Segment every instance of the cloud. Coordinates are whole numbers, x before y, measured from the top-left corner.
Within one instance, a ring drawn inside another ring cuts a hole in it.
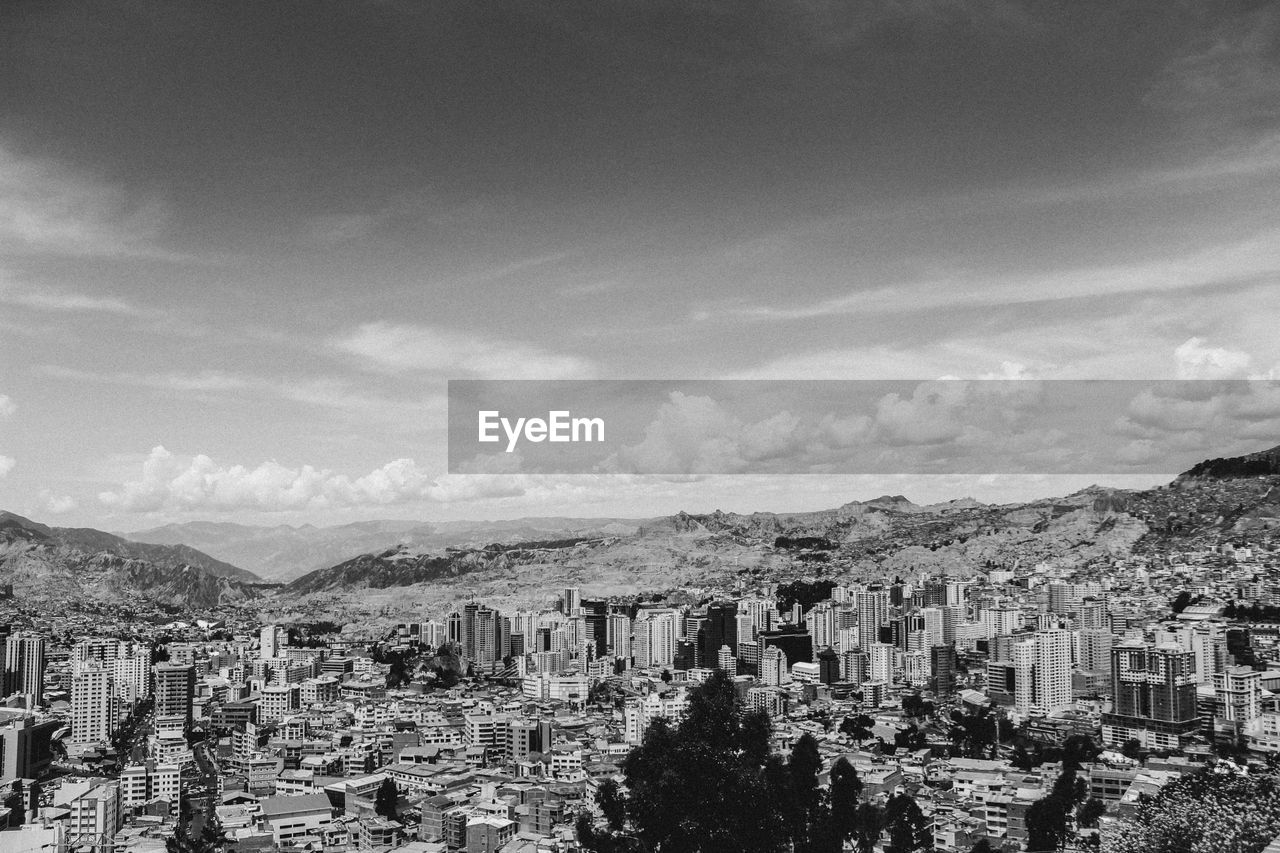
[[[78,508],[78,503],[73,497],[67,496],[58,496],[46,490],[40,493],[40,498],[46,511],[55,514],[63,514],[74,510]]]
[[[1217,381],[1198,380],[1168,383],[1146,389],[1134,396],[1124,411],[1109,427],[1110,434],[1128,441],[1118,449],[1118,458],[1123,462],[1142,466],[1153,459],[1190,458],[1194,461],[1204,458],[1240,455],[1275,445],[1280,434],[1280,383],[1269,381],[1252,381],[1229,379]]]
[[[1280,68],[1275,47],[1280,34],[1280,10],[1273,4],[1256,4],[1256,8],[1237,14],[1220,15],[1212,27],[1206,27],[1199,42],[1164,68],[1148,96],[1148,102],[1203,121],[1239,123],[1247,128],[1255,128],[1264,121],[1280,118]]]
[[[916,313],[962,307],[992,307],[1076,299],[1113,298],[1121,294],[1172,292],[1258,279],[1280,273],[1280,232],[1273,231],[1173,258],[1163,258],[1114,266],[1073,269],[1037,275],[1000,278],[958,275],[953,277],[852,290],[847,294],[805,304],[765,304],[720,308],[704,308],[694,313],[693,319],[704,322],[712,320],[801,321],[837,316]]]
[[[135,317],[156,316],[156,312],[146,310],[115,297],[92,296],[72,292],[49,290],[21,289],[0,285],[0,303],[48,312],[65,313],[101,313]]]
[[[17,408],[10,397],[0,393],[0,421],[11,417],[16,412]],[[0,455],[0,479],[8,474],[16,464],[16,460],[11,457]]]
[[[332,343],[341,352],[353,355],[369,367],[397,372],[422,371],[454,376],[499,379],[551,379],[584,378],[594,373],[590,363],[578,357],[553,353],[534,346],[509,341],[503,336],[481,337],[439,327],[372,322],[364,324]]]
[[[1066,435],[1032,419],[1042,415],[1045,400],[1041,383],[1029,381],[960,382],[960,381],[917,382],[910,391],[879,394],[852,411],[834,411],[826,399],[798,401],[798,413],[785,409],[756,418],[710,396],[672,391],[635,443],[624,446],[603,463],[602,469],[647,474],[823,473],[861,471],[1004,470],[1021,465],[1064,467],[1076,459],[1051,456]]]
[[[28,157],[0,145],[0,246],[11,252],[33,252],[80,256],[130,256],[173,257],[153,243],[167,217],[163,206],[154,199],[136,200],[120,188],[77,173],[54,161]]]
[[[59,379],[146,388],[179,392],[204,392],[237,391],[250,387],[251,383],[248,379],[218,371],[204,371],[193,374],[176,373],[152,374],[142,374],[126,372],[104,373],[77,369],[56,365],[44,365],[39,368],[44,375]]]
[[[1192,337],[1175,349],[1175,358],[1178,379],[1211,379],[1242,378],[1249,375],[1251,363],[1251,358],[1248,353],[1231,349],[1208,346],[1203,338]]]
[[[308,465],[292,468],[270,460],[251,468],[242,465],[222,466],[204,454],[183,459],[157,445],[142,463],[141,476],[112,491],[100,492],[99,501],[109,509],[133,513],[162,512],[224,512],[247,511],[271,512],[355,508],[427,502],[442,503],[521,495],[526,487],[516,478],[437,477],[418,466],[412,459],[397,459],[356,478]]]

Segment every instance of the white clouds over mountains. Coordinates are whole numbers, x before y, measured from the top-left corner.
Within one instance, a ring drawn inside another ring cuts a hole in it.
[[[421,502],[434,503],[522,494],[523,489],[513,481],[456,477],[435,478],[410,459],[398,459],[357,478],[306,465],[294,469],[271,460],[252,468],[241,465],[224,466],[204,454],[182,459],[158,445],[144,461],[140,478],[124,483],[118,490],[99,493],[99,501],[109,509],[133,513],[160,512],[231,512],[244,510],[264,512],[369,507]]]

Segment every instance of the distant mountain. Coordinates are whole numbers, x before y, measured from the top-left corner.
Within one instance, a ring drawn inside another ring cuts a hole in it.
[[[473,596],[516,603],[543,603],[562,586],[580,586],[586,596],[628,595],[678,589],[691,590],[722,588],[739,580],[746,582],[784,582],[803,577],[857,577],[872,579],[944,569],[956,576],[969,576],[992,566],[1034,565],[1047,559],[1079,563],[1125,555],[1149,529],[1139,520],[1116,509],[1124,503],[1109,490],[1096,489],[1061,498],[995,507],[967,499],[922,507],[900,497],[887,497],[809,513],[681,513],[647,521],[631,532],[466,548],[424,550],[402,545],[367,553],[296,579],[281,594],[288,596],[320,594],[340,610],[343,593],[355,606],[432,606]],[[376,590],[394,591],[394,597],[372,595]]]
[[[53,528],[53,536],[62,544],[85,551],[108,551],[123,557],[144,560],[161,564],[184,564],[202,569],[215,576],[229,578],[248,583],[262,583],[262,578],[252,572],[214,558],[186,544],[159,544],[131,541],[116,535],[89,528]]]
[[[373,520],[328,527],[302,526],[259,526],[210,522],[189,522],[122,534],[132,541],[170,545],[185,544],[233,564],[250,567],[257,574],[272,581],[289,582],[318,569],[329,568],[354,557],[402,545],[420,552],[439,551],[448,548],[480,548],[492,543],[508,543],[592,535],[617,535],[636,532],[641,523],[625,519],[522,518],[513,520],[436,522]]]
[[[1182,474],[1180,478],[1209,478],[1218,479],[1280,475],[1280,445],[1270,449],[1236,457],[1210,459],[1201,462]]]
[[[258,580],[253,574],[221,562],[190,548],[134,543],[97,530],[53,528],[7,512],[0,512],[0,583],[12,583],[15,596],[26,599],[68,601],[82,599],[109,601],[147,600],[168,605],[207,607],[250,600],[261,594],[251,585]]]

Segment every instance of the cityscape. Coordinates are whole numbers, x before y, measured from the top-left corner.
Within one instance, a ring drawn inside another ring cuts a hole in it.
[[[432,581],[433,564],[385,587],[411,603],[337,622],[314,615],[333,606],[333,589],[308,593],[308,575],[287,585],[258,582],[250,599],[179,604],[135,590],[114,601],[62,592],[40,599],[52,563],[82,559],[86,530],[51,528],[10,513],[2,514],[5,619],[0,851],[270,850],[555,853],[582,850],[764,849],[889,851],[1148,850],[1164,821],[1187,820],[1185,802],[1212,803],[1206,780],[1224,787],[1214,817],[1179,829],[1204,838],[1218,819],[1245,823],[1234,832],[1264,845],[1280,832],[1276,813],[1252,806],[1271,794],[1280,748],[1280,487],[1274,451],[1199,465],[1166,486],[1136,493],[1098,488],[1048,501],[994,507],[960,500],[922,508],[897,495],[824,513],[656,518],[613,540],[684,536],[711,550],[748,538],[781,561],[744,568],[740,556],[713,582],[688,585],[673,571],[670,584],[599,596],[590,584],[534,588],[532,607],[471,597],[393,622]],[[553,579],[557,566],[541,553],[616,548],[603,538],[521,541],[488,551],[526,554]],[[148,546],[98,532],[98,563],[145,561],[118,555],[147,546],[154,562],[172,546]],[[897,525],[927,545],[900,542],[869,571],[865,555]],[[213,570],[185,563],[167,571],[203,575]],[[738,816],[755,784],[762,800]],[[1037,535],[1054,543],[1054,554],[1035,550]]]
[[[991,0],[0,0],[0,853],[1280,853],[1280,1]]]

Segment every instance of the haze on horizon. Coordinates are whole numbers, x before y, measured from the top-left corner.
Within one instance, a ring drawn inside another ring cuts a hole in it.
[[[451,378],[1208,378],[1280,376],[1280,207],[1280,5],[1253,2],[1061,4],[983,0],[845,3],[832,0],[513,2],[135,2],[4,3],[0,12],[0,164],[0,506],[47,523],[129,531],[189,519],[331,524],[367,518],[467,519],[549,515],[638,517],[704,509],[802,511],[898,492],[920,503],[970,496],[986,501],[1043,498],[1090,484],[1151,485],[1162,477],[876,477],[563,478],[445,475],[445,381]],[[1280,410],[1262,412],[1258,449],[1280,443]],[[1149,439],[1180,460],[1174,431]]]

